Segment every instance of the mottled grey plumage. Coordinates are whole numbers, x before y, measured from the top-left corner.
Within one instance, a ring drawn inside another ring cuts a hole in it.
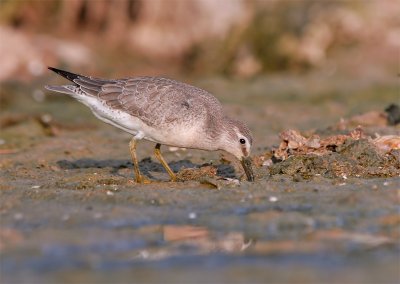
[[[97,117],[134,135],[137,140],[143,138],[161,144],[182,147],[209,150],[216,150],[221,149],[230,152],[240,159],[249,155],[252,142],[252,136],[247,126],[243,123],[225,116],[220,103],[215,97],[205,90],[174,80],[158,77],[139,77],[114,80],[107,80],[80,75],[52,68],[48,68],[53,71],[72,81],[75,85],[53,86],[46,86],[47,89],[68,94],[90,107],[93,112]],[[244,138],[249,145],[238,147],[233,152],[232,148],[234,143],[239,143],[240,138]]]

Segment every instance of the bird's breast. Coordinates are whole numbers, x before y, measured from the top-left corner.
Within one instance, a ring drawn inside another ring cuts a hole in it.
[[[183,125],[175,125],[170,127],[160,128],[154,128],[150,127],[144,130],[145,134],[145,139],[166,145],[178,147],[189,148],[201,149],[208,150],[215,150],[212,143],[206,139],[204,139],[205,135],[204,130],[200,125],[193,124],[189,125],[185,124]]]

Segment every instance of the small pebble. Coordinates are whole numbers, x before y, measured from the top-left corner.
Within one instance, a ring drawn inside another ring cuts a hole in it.
[[[269,199],[270,202],[277,202],[278,200],[279,199],[275,196],[270,196]]]
[[[240,185],[240,181],[238,179],[230,178],[225,178],[224,180],[228,181],[227,182],[227,184],[238,185]]]
[[[196,219],[197,218],[197,214],[195,212],[191,212],[190,214],[189,212],[188,218],[191,219]]]
[[[109,196],[113,196],[114,194],[112,191],[108,190],[107,190],[106,194]]]

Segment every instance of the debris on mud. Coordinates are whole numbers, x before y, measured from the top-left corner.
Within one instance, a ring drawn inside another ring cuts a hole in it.
[[[220,189],[227,186],[238,186],[240,183],[239,179],[220,176],[222,170],[218,167],[210,165],[204,165],[198,168],[184,168],[179,171],[176,175],[178,181],[196,181],[205,186],[215,189]]]
[[[365,137],[365,136],[361,128],[357,128],[346,135],[336,135],[327,137],[323,139],[316,135],[315,134],[308,138],[301,135],[298,131],[294,130],[288,130],[283,132],[279,135],[282,141],[279,146],[279,148],[274,151],[274,157],[279,160],[286,160],[290,156],[296,156],[301,155],[312,154],[321,156],[335,151],[337,147],[343,144],[347,139],[358,140]]]
[[[387,135],[383,136],[379,136],[372,140],[372,142],[378,149],[382,154],[385,154],[390,152],[393,150],[400,150],[400,136],[392,135]]]
[[[185,181],[194,180],[198,181],[207,177],[215,177],[217,174],[217,168],[213,166],[202,166],[204,167],[196,168],[184,168],[179,171],[176,175],[178,180],[181,181]]]
[[[391,177],[400,175],[400,136],[393,135],[381,136],[374,138],[365,135],[362,127],[358,127],[347,134],[334,135],[322,138],[318,135],[314,134],[307,138],[303,136],[296,130],[288,130],[281,133],[280,137],[282,141],[277,149],[273,150],[271,161],[274,159],[279,163],[271,164],[268,168],[270,175],[283,174],[298,178],[309,179],[315,176],[321,176],[329,178],[334,178],[339,177],[343,178],[352,177]]]
[[[68,177],[63,177],[54,182],[58,188],[62,188],[76,190],[86,190],[96,188],[107,187],[111,187],[114,191],[117,186],[123,185],[127,185],[129,183],[129,179],[119,176],[106,177],[104,174],[95,172],[90,173],[76,173],[72,176]]]

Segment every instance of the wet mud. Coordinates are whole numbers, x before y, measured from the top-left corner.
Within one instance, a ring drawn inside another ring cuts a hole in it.
[[[307,140],[303,138],[304,144],[299,143],[287,138],[275,152],[273,157],[277,159],[281,158],[285,160],[279,160],[269,168],[269,174],[274,175],[283,174],[291,176],[295,179],[310,179],[316,176],[322,176],[328,178],[338,178],[357,177],[361,178],[384,177],[396,177],[400,176],[400,136],[394,135],[372,139],[361,134],[354,134],[354,132],[362,131],[359,129],[347,135],[341,135],[331,136],[321,140],[317,135]],[[297,134],[297,137],[303,137]]]
[[[0,117],[0,266],[2,283],[93,283],[102,282],[179,283],[219,282],[232,283],[395,283],[399,281],[399,242],[400,162],[398,113],[396,106],[387,107],[397,103],[396,83],[390,82],[358,86],[346,81],[334,82],[302,78],[301,82],[290,78],[284,80],[263,78],[252,82],[240,83],[213,78],[192,82],[217,94],[229,114],[247,120],[256,138],[252,154],[256,179],[255,183],[247,182],[239,162],[224,153],[162,147],[163,155],[180,180],[170,183],[168,174],[153,156],[154,144],[145,142],[139,144],[140,169],[153,183],[136,185],[128,150],[130,136],[96,120],[86,108],[67,98],[49,96],[39,102],[29,95],[36,86],[17,87],[12,85],[2,88],[2,109]],[[310,90],[315,81],[324,85]]]

